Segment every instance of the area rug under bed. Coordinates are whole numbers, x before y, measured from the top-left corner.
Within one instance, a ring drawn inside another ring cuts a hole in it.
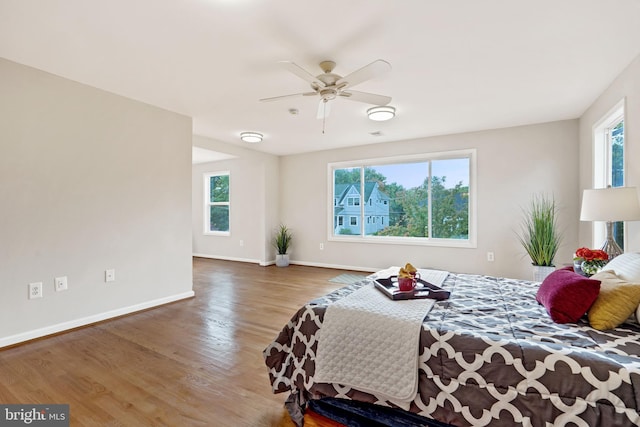
[[[347,285],[361,281],[367,276],[363,274],[357,274],[345,273],[337,276],[331,279],[329,279],[329,281],[335,283],[339,283]]]

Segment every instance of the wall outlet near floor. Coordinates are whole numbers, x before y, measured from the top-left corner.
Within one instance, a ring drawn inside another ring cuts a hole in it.
[[[489,262],[493,262],[495,261],[494,252],[487,252],[487,261]]]
[[[67,276],[64,276],[60,277],[56,277],[54,280],[54,287],[56,292],[67,290],[68,288]]]
[[[36,282],[34,283],[30,283],[28,286],[28,292],[29,290],[28,298],[31,299],[42,298],[43,296],[43,283],[41,282]]]
[[[322,243],[319,244],[319,249],[322,250],[324,250],[324,244]]]
[[[242,247],[244,246],[244,241],[242,240],[239,241],[239,246]]]
[[[109,269],[105,270],[105,282],[114,282],[115,280],[115,269]]]

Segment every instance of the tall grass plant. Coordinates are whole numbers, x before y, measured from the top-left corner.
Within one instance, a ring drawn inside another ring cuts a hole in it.
[[[561,243],[562,237],[558,230],[557,221],[557,207],[554,198],[543,195],[536,195],[532,199],[528,208],[524,210],[524,216],[520,231],[518,238],[535,266],[554,266],[554,259]]]

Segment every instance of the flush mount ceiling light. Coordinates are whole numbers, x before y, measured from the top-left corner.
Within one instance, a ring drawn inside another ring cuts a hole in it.
[[[259,133],[255,132],[241,132],[240,135],[241,140],[248,143],[257,143],[262,141],[263,137],[263,135]]]
[[[395,108],[390,106],[377,106],[368,109],[367,112],[369,119],[376,121],[385,121],[390,119],[395,116]]]

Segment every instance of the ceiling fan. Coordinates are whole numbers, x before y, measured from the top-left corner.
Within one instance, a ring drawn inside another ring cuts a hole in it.
[[[274,101],[294,97],[319,95],[320,99],[317,115],[318,119],[323,119],[329,116],[330,101],[340,98],[376,105],[386,105],[391,101],[391,97],[352,90],[350,88],[365,81],[382,75],[391,70],[391,65],[383,60],[379,59],[343,77],[332,72],[336,65],[334,61],[323,61],[319,65],[323,73],[315,76],[293,62],[289,61],[279,61],[287,70],[306,81],[310,84],[313,91],[260,99],[260,101]]]

